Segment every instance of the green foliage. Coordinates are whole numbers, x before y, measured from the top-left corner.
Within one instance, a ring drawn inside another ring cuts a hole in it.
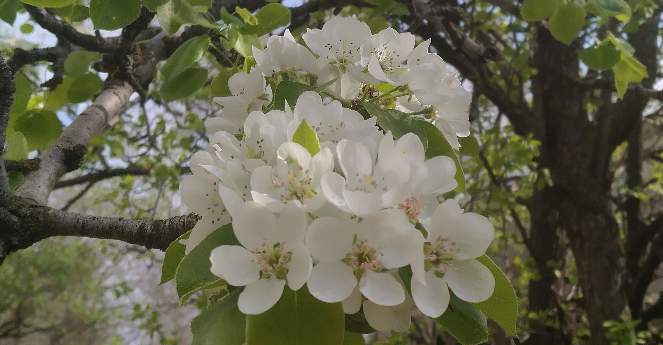
[[[593,3],[605,14],[609,16],[613,16],[621,21],[626,21],[630,20],[631,16],[631,9],[628,3],[623,0],[592,0],[592,4]]]
[[[281,27],[288,25],[291,19],[291,14],[289,9],[280,4],[272,3],[263,7],[257,12],[255,16],[242,16],[249,25],[244,25],[240,30],[244,34],[253,34],[259,36],[267,34]],[[240,15],[244,12],[237,11]]]
[[[364,345],[365,343],[363,336],[361,334],[349,332],[346,331],[344,334],[343,343],[342,345]]]
[[[231,46],[239,53],[244,57],[248,57],[253,56],[252,47],[262,48],[262,44],[257,34],[244,33],[238,26],[234,24],[230,24],[228,30],[228,39]]]
[[[16,16],[17,9],[18,9],[20,4],[19,0],[0,0],[0,19],[11,25],[14,23]]]
[[[139,0],[90,0],[90,16],[96,29],[107,30],[114,30],[119,29],[133,22],[140,15],[141,1]]]
[[[27,159],[29,151],[28,143],[24,135],[20,131],[14,133],[9,142],[9,145],[4,155],[4,159],[13,160],[18,160]]]
[[[77,77],[81,76],[85,74],[89,71],[89,66],[100,58],[101,54],[97,52],[87,51],[82,50],[80,51],[74,51],[68,55],[64,65],[66,74],[72,77]]]
[[[581,61],[589,68],[600,71],[612,68],[620,59],[621,53],[613,47],[609,45],[602,45],[598,47],[591,47],[583,50],[580,54]]]
[[[319,139],[316,133],[306,122],[306,120],[302,120],[301,124],[298,127],[293,136],[292,141],[303,146],[313,156],[321,150],[320,143]]]
[[[559,41],[568,45],[574,40],[575,40],[585,24],[585,13],[584,9],[571,2],[560,5],[557,7],[549,21],[549,27],[552,34]]]
[[[41,7],[58,8],[67,6],[71,4],[77,0],[21,0],[23,3],[35,6]]]
[[[326,303],[318,300],[309,293],[306,285],[297,291],[293,291],[286,285],[280,300],[271,308],[260,315],[247,315],[246,340],[246,345],[337,345],[342,343],[344,335],[344,315],[341,303]]]
[[[17,119],[14,125],[14,130],[22,132],[26,139],[30,150],[45,149],[61,135],[62,131],[62,124],[53,111],[33,109],[26,112]]]
[[[189,231],[179,237],[174,241],[170,244],[166,251],[162,268],[162,272],[160,284],[163,284],[175,278],[177,270],[177,268],[185,255],[186,246],[179,241],[187,240],[192,231]]]
[[[211,86],[211,92],[213,96],[220,97],[227,97],[232,95],[228,85],[229,78],[233,75],[239,71],[228,68],[222,68],[213,80]]]
[[[471,304],[460,299],[451,292],[450,305],[444,313],[439,317],[435,319],[441,326],[458,340],[461,344],[478,344],[484,342],[488,339],[488,331],[486,318],[480,310]]]
[[[516,326],[518,311],[518,304],[515,292],[509,280],[501,270],[485,255],[476,259],[491,271],[495,279],[495,289],[492,296],[488,300],[473,304],[480,310],[502,327],[509,335],[517,336]]]
[[[173,78],[195,63],[202,59],[210,43],[210,38],[206,35],[202,35],[191,39],[182,44],[178,49],[176,49],[160,70],[161,73],[165,80],[168,80]]]
[[[211,25],[208,21],[196,14],[196,10],[185,0],[169,0],[169,1],[160,6],[157,7],[157,17],[160,25],[163,30],[170,35],[173,35],[183,24],[196,24],[206,26]]]
[[[98,75],[93,73],[87,73],[76,78],[72,81],[72,85],[70,87],[67,91],[67,95],[70,102],[74,103],[78,103],[83,102],[92,98],[95,94],[101,90],[104,84]]]
[[[459,138],[460,147],[459,154],[467,156],[476,156],[480,153],[481,149],[479,142],[473,134],[468,135],[470,136],[464,137]]]
[[[241,345],[245,343],[246,336],[245,334],[247,317],[239,311],[237,304],[239,295],[244,289],[236,289],[216,303],[204,311],[192,321],[191,328],[193,336],[193,345]]]
[[[545,19],[553,15],[556,9],[562,4],[562,0],[525,0],[522,5],[520,9],[520,13],[522,17],[526,21],[530,22],[539,21]]]
[[[392,109],[381,109],[378,105],[371,103],[364,103],[364,106],[370,115],[376,117],[377,123],[383,130],[392,132],[394,139],[397,139],[408,133],[413,133],[419,137],[425,149],[428,147],[428,138],[425,131],[417,120],[413,117],[403,112]]]
[[[444,137],[437,127],[424,120],[418,120],[420,125],[425,132],[429,143],[428,148],[426,151],[426,157],[430,158],[438,156],[447,156],[452,158],[456,164],[456,175],[454,177],[458,184],[455,190],[462,193],[466,193],[465,178],[460,162],[453,149]]]
[[[285,103],[287,102],[290,107],[294,106],[297,100],[301,94],[307,91],[313,91],[315,88],[309,85],[286,80],[279,83],[274,93],[273,109],[280,110],[285,110]]]
[[[168,80],[161,86],[160,93],[164,101],[169,102],[190,96],[203,87],[206,81],[207,81],[208,73],[207,69],[196,67],[189,67],[171,79]]]

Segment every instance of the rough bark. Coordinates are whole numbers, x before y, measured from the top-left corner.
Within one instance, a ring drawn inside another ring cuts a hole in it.
[[[4,148],[6,136],[6,130],[9,119],[9,111],[13,102],[15,89],[15,83],[12,71],[2,56],[0,54],[0,207],[7,205],[9,203],[11,196],[7,173],[2,155]]]

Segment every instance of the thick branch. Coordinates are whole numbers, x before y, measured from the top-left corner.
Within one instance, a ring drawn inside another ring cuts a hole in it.
[[[25,4],[25,8],[31,16],[41,27],[57,36],[59,38],[63,38],[70,43],[91,51],[96,51],[106,53],[112,53],[116,47],[100,36],[92,36],[84,34],[78,31],[66,22],[59,20],[50,12],[46,9]]]
[[[41,240],[54,236],[73,236],[120,240],[149,248],[165,250],[176,238],[193,228],[199,219],[198,215],[192,214],[154,221],[142,220],[131,220],[115,217],[102,217],[66,212],[44,206],[28,205],[25,200],[16,198],[8,208],[0,208],[0,228],[7,230],[0,234],[0,265],[8,253],[25,248]]]
[[[11,198],[11,191],[9,185],[7,171],[6,173],[3,157],[6,135],[6,131],[9,119],[9,111],[13,102],[15,90],[15,82],[12,70],[7,64],[3,57],[0,54],[0,207],[7,205]]]

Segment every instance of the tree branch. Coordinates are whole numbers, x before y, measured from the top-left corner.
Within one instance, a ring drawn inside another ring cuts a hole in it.
[[[63,188],[86,183],[95,183],[105,179],[116,177],[131,175],[138,176],[147,176],[151,174],[151,169],[144,168],[136,166],[128,166],[130,167],[103,170],[85,174],[63,181],[59,181],[55,184],[54,189]],[[190,169],[187,167],[180,167],[180,173],[190,173]]]
[[[177,237],[192,229],[200,218],[194,214],[153,221],[141,220],[129,220],[117,217],[101,217],[67,212],[44,206],[31,205],[26,201],[16,197],[8,208],[0,208],[0,229],[4,229],[0,234],[0,266],[8,253],[28,247],[34,243],[53,236],[70,236],[87,237],[103,239],[114,239],[155,249],[165,250]]]
[[[6,131],[9,119],[9,112],[14,99],[15,87],[15,82],[12,70],[7,64],[3,57],[0,54],[0,207],[7,205],[11,199],[11,190],[9,186],[8,176],[5,167],[3,156],[6,137]]]

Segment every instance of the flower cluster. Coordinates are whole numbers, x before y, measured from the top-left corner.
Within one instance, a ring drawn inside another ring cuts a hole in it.
[[[269,38],[263,51],[254,47],[256,65],[250,73],[237,73],[228,81],[232,96],[216,99],[224,107],[220,116],[205,123],[212,134],[208,150],[196,153],[191,160],[192,175],[182,181],[180,188],[185,205],[202,216],[186,242],[187,253],[218,227],[230,222],[239,245],[223,245],[211,251],[212,272],[232,286],[245,286],[237,306],[244,314],[259,314],[271,308],[280,298],[285,285],[296,291],[306,284],[313,297],[328,303],[342,302],[344,312],[352,314],[362,310],[372,328],[384,331],[405,331],[409,325],[409,310],[414,303],[426,315],[437,318],[447,309],[451,291],[464,301],[479,302],[491,297],[496,282],[490,271],[475,259],[484,253],[495,236],[492,224],[483,216],[463,212],[455,199],[442,200],[442,195],[457,187],[455,161],[443,155],[427,159],[421,139],[411,132],[397,138],[377,126],[375,117],[363,117],[356,104],[392,98],[391,104],[433,121],[453,147],[459,148],[457,137],[469,135],[467,113],[469,95],[438,55],[428,53],[428,41],[415,47],[415,36],[388,28],[372,36],[368,26],[354,18],[333,17],[321,30],[310,30],[302,36],[308,47],[298,44],[289,32]],[[282,80],[298,80],[326,86],[322,92],[307,91],[298,96],[293,108],[286,102],[284,110],[273,110],[273,90],[265,77],[275,84]],[[397,272],[408,265],[413,273],[407,288]],[[388,91],[377,92],[379,85],[390,85]]]

